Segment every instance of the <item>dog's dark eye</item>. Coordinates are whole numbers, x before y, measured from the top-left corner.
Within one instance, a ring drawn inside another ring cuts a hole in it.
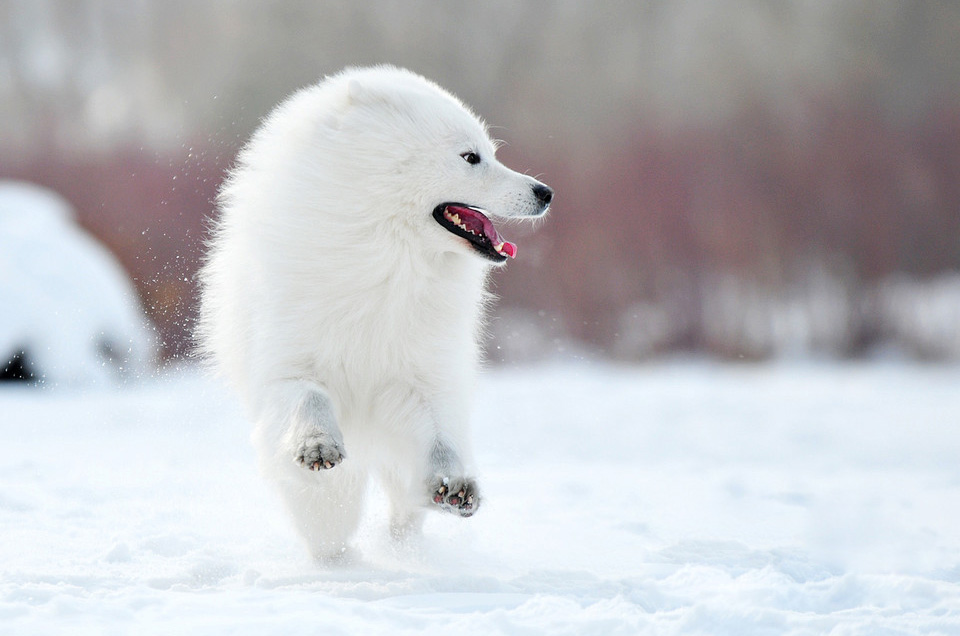
[[[474,165],[480,163],[481,159],[479,155],[474,152],[466,152],[460,155],[468,164]]]

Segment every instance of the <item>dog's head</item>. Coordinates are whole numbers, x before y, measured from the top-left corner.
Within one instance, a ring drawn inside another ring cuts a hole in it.
[[[361,166],[365,187],[377,190],[378,200],[398,201],[397,207],[386,212],[412,228],[424,241],[424,249],[462,252],[479,256],[493,263],[502,263],[516,254],[516,246],[501,236],[494,223],[501,220],[538,218],[547,213],[554,193],[549,187],[529,176],[512,171],[496,159],[496,146],[482,121],[453,96],[435,84],[411,72],[390,66],[346,71],[339,79],[344,82],[347,99],[338,128],[349,138],[356,140],[343,160],[358,163],[350,170],[354,175]]]

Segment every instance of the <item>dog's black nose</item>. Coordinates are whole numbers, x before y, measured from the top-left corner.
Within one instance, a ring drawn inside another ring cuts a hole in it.
[[[543,184],[537,183],[533,188],[533,192],[537,200],[544,206],[549,205],[552,200],[553,194],[553,190]]]

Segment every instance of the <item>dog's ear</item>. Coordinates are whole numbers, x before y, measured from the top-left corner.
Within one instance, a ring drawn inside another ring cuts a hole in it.
[[[364,105],[369,106],[381,104],[388,104],[392,103],[391,96],[386,92],[375,87],[370,86],[362,80],[353,78],[348,81],[347,92],[348,104],[352,106]]]
[[[331,129],[339,130],[344,116],[349,109],[356,106],[369,105],[378,101],[382,101],[382,98],[378,97],[375,91],[366,86],[362,81],[355,78],[350,78],[347,83],[345,95],[345,100],[341,103],[345,106],[329,113],[323,121],[324,125]]]
[[[359,80],[354,78],[349,80],[348,87],[348,100],[351,105],[366,104],[376,101],[378,99],[374,91],[371,90]]]
[[[361,83],[356,79],[352,79],[348,81],[347,94],[349,103],[354,104],[363,101],[363,97],[366,91]]]

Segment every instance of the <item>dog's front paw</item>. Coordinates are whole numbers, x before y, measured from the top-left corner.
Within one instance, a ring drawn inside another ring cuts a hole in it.
[[[465,517],[469,517],[475,513],[480,503],[479,489],[474,479],[466,478],[447,478],[438,476],[431,482],[430,489],[432,501],[443,510]]]
[[[305,436],[299,444],[294,460],[310,470],[316,471],[333,468],[346,457],[342,447],[332,436],[325,434]]]

